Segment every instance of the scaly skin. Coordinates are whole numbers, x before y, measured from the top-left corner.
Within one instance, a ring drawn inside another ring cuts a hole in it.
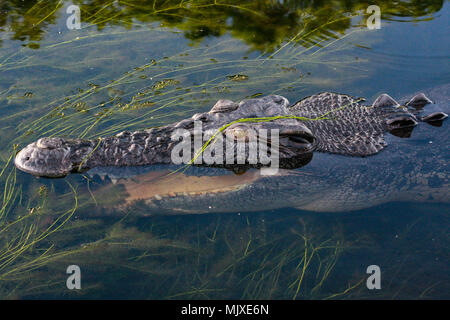
[[[253,132],[259,138],[260,129],[279,129],[279,160],[282,167],[292,167],[291,162],[305,154],[315,151],[357,156],[366,156],[375,154],[385,147],[384,135],[386,131],[410,128],[416,125],[418,121],[413,111],[401,106],[388,95],[381,95],[372,106],[365,106],[349,96],[326,92],[306,98],[290,107],[287,98],[273,95],[257,99],[244,100],[238,104],[228,100],[221,100],[208,112],[197,114],[190,118],[167,126],[134,132],[123,132],[115,136],[96,140],[67,140],[60,138],[42,138],[20,151],[15,158],[15,164],[19,169],[37,176],[62,177],[71,172],[83,171],[100,166],[132,166],[171,163],[172,150],[180,142],[171,138],[178,129],[184,129],[190,136],[203,135],[208,131],[210,136],[228,123],[244,118],[276,117],[270,121],[260,122],[245,122],[235,123],[225,129],[222,135],[230,134],[236,140],[243,137],[248,138]],[[413,98],[407,105],[423,105],[430,102],[428,98],[419,95]],[[431,116],[427,120],[447,117],[442,112]],[[199,148],[191,142],[191,154],[195,155]],[[235,143],[233,155],[234,165],[238,163]],[[202,122],[202,131],[193,125],[196,120]],[[246,147],[245,163],[250,164],[248,149]],[[271,136],[266,139],[271,144]],[[259,161],[256,166],[261,165]]]
[[[448,142],[450,128],[448,122],[443,122],[441,127],[422,125],[416,128],[409,139],[404,139],[391,135],[387,137],[390,147],[373,157],[347,157],[338,155],[315,153],[311,162],[304,167],[294,170],[281,170],[277,176],[255,177],[258,171],[251,172],[230,191],[227,185],[221,190],[212,190],[190,194],[164,195],[158,190],[143,196],[137,201],[140,195],[134,192],[137,186],[145,189],[148,183],[144,175],[135,177],[133,182],[121,179],[114,188],[122,188],[121,195],[124,201],[121,208],[102,208],[98,211],[92,210],[89,214],[122,214],[130,210],[139,215],[170,214],[194,214],[213,212],[227,212],[260,211],[289,207],[322,212],[339,212],[357,210],[393,201],[450,203],[450,180],[449,163],[450,153]],[[435,107],[446,112],[450,112],[450,85],[428,91],[429,95],[435,102]],[[166,184],[165,179],[156,181],[155,185]],[[101,192],[108,191],[111,186],[106,186]],[[424,109],[433,109],[432,104]],[[416,117],[421,118],[418,109]]]

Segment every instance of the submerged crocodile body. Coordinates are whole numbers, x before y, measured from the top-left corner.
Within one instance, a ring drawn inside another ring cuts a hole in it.
[[[109,176],[115,183],[100,187],[95,192],[97,210],[87,210],[94,215],[115,214],[132,211],[137,215],[257,211],[291,207],[307,210],[332,212],[356,210],[391,201],[409,201],[450,203],[449,166],[450,154],[447,138],[450,133],[448,123],[442,122],[449,110],[450,84],[426,93],[436,104],[428,106],[431,101],[423,94],[416,95],[402,107],[387,95],[382,95],[370,106],[364,106],[349,96],[330,93],[324,93],[306,98],[289,107],[286,99],[276,96],[247,100],[237,104],[230,101],[219,101],[210,111],[165,127],[131,133],[127,132],[99,141],[89,141],[54,139],[43,139],[30,145],[17,155],[16,164],[18,168],[36,175],[55,176],[67,174],[89,154],[93,156],[82,164],[84,169],[96,167],[88,172],[93,176]],[[233,111],[244,117],[283,115],[293,114],[312,119],[327,115],[327,119],[310,121],[282,118],[266,123],[240,123],[227,129],[245,130],[253,126],[277,127],[280,131],[280,155],[288,159],[301,157],[302,161],[294,163],[297,169],[281,170],[274,176],[261,176],[259,170],[251,169],[238,176],[224,169],[190,166],[191,173],[183,172],[167,175],[170,165],[159,166],[154,163],[167,163],[173,141],[168,136],[176,128],[192,129],[193,119],[203,119],[206,128],[216,128],[239,117]],[[388,141],[391,146],[375,157],[364,157],[376,154],[386,146]],[[421,125],[412,129],[419,121],[426,121],[435,126]],[[118,201],[112,207],[109,198],[116,198]],[[61,160],[69,164],[61,169]],[[26,160],[36,165],[25,166]],[[150,166],[126,166],[131,165],[150,164]],[[108,204],[102,204],[102,199],[108,199]],[[347,157],[333,154],[352,155]],[[44,164],[51,164],[46,170]]]
[[[303,99],[291,106],[286,98],[274,95],[256,99],[243,100],[239,104],[228,100],[219,100],[209,112],[201,113],[176,123],[162,127],[133,132],[126,131],[111,137],[95,140],[73,140],[58,138],[42,138],[26,147],[17,154],[15,161],[17,168],[37,176],[58,177],[103,166],[131,166],[161,164],[168,164],[172,162],[174,150],[186,136],[194,137],[193,141],[189,140],[189,151],[195,155],[202,145],[196,145],[194,138],[200,136],[203,142],[208,132],[210,136],[221,129],[220,136],[231,137],[233,144],[230,149],[223,150],[232,161],[226,162],[233,168],[239,167],[237,160],[239,156],[238,141],[248,141],[251,137],[277,147],[277,154],[281,167],[297,167],[304,164],[313,152],[322,152],[355,156],[369,156],[377,153],[386,146],[384,136],[387,131],[400,135],[408,135],[412,129],[419,121],[434,122],[442,121],[447,115],[441,112],[437,112],[424,116],[419,115],[422,108],[432,102],[423,94],[417,94],[403,107],[387,94],[380,95],[371,106],[367,106],[360,103],[363,99],[355,99],[347,95],[326,92]],[[261,166],[261,161],[251,162],[249,148],[244,148],[243,164]],[[262,129],[273,130],[278,133],[277,137],[264,135]],[[174,139],[174,134],[183,129],[184,135]],[[203,126],[199,129],[195,124],[199,122]],[[201,159],[195,164],[205,164]],[[238,122],[245,118],[247,122]],[[262,159],[259,153],[256,159]],[[223,162],[214,164],[223,166]]]
[[[287,207],[292,207],[304,210],[324,212],[337,212],[357,210],[389,202],[427,202],[450,203],[449,169],[450,151],[448,143],[450,128],[448,123],[442,122],[440,127],[422,125],[415,128],[410,138],[406,139],[393,135],[387,135],[386,140],[391,145],[381,153],[373,157],[348,157],[324,153],[315,153],[313,158],[306,166],[293,170],[280,170],[276,176],[260,176],[259,170],[251,169],[240,175],[236,175],[226,170],[212,168],[190,167],[188,172],[168,175],[163,166],[116,168],[97,168],[88,172],[94,179],[107,176],[115,182],[100,188],[94,192],[99,203],[88,211],[88,215],[123,214],[129,211],[136,215],[173,214],[195,214],[213,212],[227,212],[262,211]],[[450,84],[425,92],[436,103],[426,107],[431,111],[435,110],[450,111]],[[101,199],[114,197],[118,200],[115,205],[101,203]]]

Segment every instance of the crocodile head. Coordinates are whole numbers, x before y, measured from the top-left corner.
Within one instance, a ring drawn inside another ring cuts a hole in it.
[[[305,124],[303,120],[292,117],[288,109],[289,102],[285,97],[274,95],[261,98],[244,100],[238,103],[228,100],[219,100],[210,111],[193,115],[191,118],[183,120],[173,127],[188,130],[190,135],[194,137],[200,132],[195,127],[196,123],[201,125],[201,133],[205,142],[210,137],[222,130],[219,137],[226,139],[230,139],[234,146],[238,146],[235,142],[241,141],[247,143],[250,141],[262,143],[263,142],[269,147],[275,144],[277,148],[277,152],[280,159],[289,159],[313,151],[316,140],[310,129]],[[236,158],[238,153],[235,149],[233,163],[238,163]]]
[[[42,138],[30,144],[19,152],[15,158],[15,164],[17,168],[25,172],[38,176],[51,177],[51,178],[62,177],[77,169],[77,165],[79,165],[84,157],[90,153],[93,149],[91,142],[79,140],[67,140],[60,138]]]
[[[239,153],[238,146],[242,141],[244,145],[244,164],[249,162],[249,144],[253,141],[264,142],[268,150],[266,156],[276,149],[278,161],[295,159],[304,154],[309,154],[314,148],[315,138],[311,132],[301,120],[292,118],[283,118],[289,115],[288,108],[289,103],[286,98],[275,95],[260,98],[243,100],[239,104],[228,100],[219,100],[210,111],[196,114],[190,118],[162,127],[133,132],[124,131],[114,136],[95,141],[83,140],[68,140],[60,138],[42,138],[35,142],[30,144],[18,153],[15,159],[15,164],[18,169],[34,175],[48,177],[63,177],[71,172],[82,171],[100,166],[126,166],[147,165],[161,163],[173,163],[173,149],[186,134],[190,137],[189,148],[190,154],[186,160],[191,160],[211,135],[220,132],[219,136],[231,139],[233,154],[230,162],[228,157],[229,149],[225,149],[227,141],[223,139],[223,149],[222,163],[241,164],[237,158]],[[261,122],[242,122],[234,123],[221,131],[225,126],[237,120],[262,117],[269,117],[276,118],[269,121]],[[201,136],[200,144],[196,143],[197,135]],[[260,159],[260,149],[256,149],[258,153],[256,162]],[[260,167],[260,162],[250,163]],[[201,164],[212,164],[205,161]],[[178,133],[178,139],[173,137]],[[203,152],[208,154],[209,149]]]

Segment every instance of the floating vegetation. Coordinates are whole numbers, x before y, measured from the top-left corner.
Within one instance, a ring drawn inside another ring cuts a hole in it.
[[[146,108],[155,106],[155,103],[154,103],[150,101],[147,101],[140,103],[126,104],[122,106],[121,105],[121,110],[124,111],[133,110],[137,110],[142,108]]]
[[[285,72],[295,72],[298,70],[294,67],[281,67],[281,69]]]
[[[161,90],[169,86],[178,84],[181,83],[177,80],[171,79],[163,79],[165,80],[158,81],[152,86],[153,90]]]
[[[231,75],[227,76],[227,80],[228,79],[232,81],[245,81],[249,79],[250,78],[246,75],[241,74],[237,74],[235,75]]]
[[[75,108],[77,112],[88,112],[87,105],[85,102],[78,102],[73,105],[73,108]]]

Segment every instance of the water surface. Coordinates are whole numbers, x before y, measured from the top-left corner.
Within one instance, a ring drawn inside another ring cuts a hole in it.
[[[341,92],[372,101],[384,91],[401,102],[417,92],[447,85],[450,81],[448,30],[450,3],[442,1],[379,1],[382,17],[380,30],[367,30],[365,11],[369,4],[363,1],[231,1],[66,1],[6,1],[0,3],[0,148],[2,200],[0,223],[0,296],[5,299],[22,298],[259,299],[449,299],[449,204],[426,202],[391,202],[369,205],[366,209],[338,213],[306,211],[279,205],[273,210],[255,210],[256,204],[228,213],[140,217],[132,212],[126,216],[92,215],[92,198],[101,183],[82,174],[56,180],[35,178],[14,169],[10,159],[14,151],[42,136],[56,136],[93,138],[170,123],[209,109],[220,97],[236,101],[268,94],[280,94],[294,102],[306,96],[324,91]],[[66,286],[66,267],[73,264],[81,267],[83,289],[70,291]],[[380,266],[382,273],[382,290],[368,290],[366,268],[374,264]],[[81,29],[68,30],[66,10],[72,3],[81,9]],[[417,130],[407,143],[410,148],[427,143]],[[447,122],[431,134],[448,134]],[[441,147],[442,159],[448,159],[448,148]],[[416,161],[432,161],[430,153]],[[273,196],[283,200],[283,193],[275,190]]]

